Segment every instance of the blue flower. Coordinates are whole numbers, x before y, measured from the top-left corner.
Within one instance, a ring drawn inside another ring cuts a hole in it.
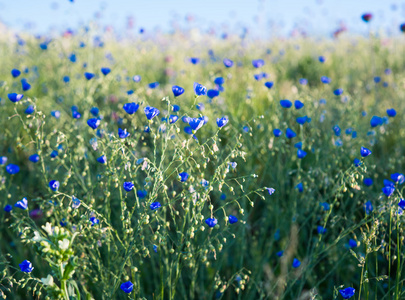
[[[326,76],[322,76],[321,78],[321,82],[325,84],[327,84],[331,83],[331,79],[330,78]]]
[[[27,82],[27,80],[23,78],[22,80],[21,78],[22,89],[23,91],[27,91],[31,89],[31,85]]]
[[[238,222],[238,218],[236,216],[230,215],[229,215],[228,219],[230,224],[234,224],[234,223]]]
[[[297,100],[295,100],[294,104],[296,109],[298,110],[304,107],[304,105],[301,101]]]
[[[215,97],[219,96],[219,91],[214,89],[211,89],[207,91],[207,96],[211,99],[215,98]]]
[[[252,63],[253,67],[258,68],[262,67],[262,65],[263,67],[265,63],[263,59],[259,59],[255,60],[252,60]]]
[[[6,156],[1,156],[0,159],[0,165],[5,165],[8,159]]]
[[[131,115],[135,113],[138,109],[139,108],[139,104],[132,102],[131,103],[127,103],[123,105],[123,110],[124,108],[125,112]]]
[[[161,207],[161,204],[158,202],[154,202],[150,204],[150,208],[152,211],[157,209]]]
[[[366,157],[372,154],[372,152],[368,149],[364,147],[361,147],[360,152],[360,153],[362,157]]]
[[[297,150],[297,155],[299,159],[300,159],[304,158],[307,154],[306,152],[300,149]]]
[[[355,289],[351,287],[346,288],[341,290],[339,290],[339,292],[343,298],[344,299],[348,299],[355,295]]]
[[[225,66],[225,67],[229,68],[233,66],[233,61],[229,59],[225,58],[223,61],[223,63]]]
[[[274,82],[270,81],[267,82],[266,81],[264,85],[269,89],[270,89],[274,86]]]
[[[119,138],[123,139],[128,137],[129,135],[130,137],[130,133],[127,132],[127,129],[124,129],[124,130],[120,128],[118,128],[118,134]]]
[[[275,136],[276,137],[277,137],[281,136],[282,132],[280,129],[275,129],[274,128],[273,133]]]
[[[19,75],[20,77],[21,71],[17,69],[12,69],[11,72],[12,76],[14,77],[12,78],[17,78]]]
[[[348,243],[348,245],[350,249],[355,248],[357,247],[357,243],[354,239],[350,239]]]
[[[137,196],[141,199],[145,198],[147,195],[147,191],[145,190],[138,190],[137,192]]]
[[[70,81],[70,77],[68,76],[64,76],[63,79],[64,82],[67,83]]]
[[[326,99],[320,99],[319,102],[319,104],[324,105],[326,104]]]
[[[292,129],[288,128],[287,127],[286,133],[286,137],[289,139],[296,137],[296,134]]]
[[[103,67],[105,68],[101,68],[101,71],[104,76],[108,75],[111,71],[111,69],[109,68]]]
[[[337,96],[341,95],[343,93],[343,89],[341,88],[337,89],[332,92]]]
[[[81,203],[80,199],[76,198],[78,197],[72,196],[72,208],[75,209],[79,208],[81,204]]]
[[[327,231],[327,229],[322,226],[318,225],[320,226],[317,226],[317,233],[320,234],[325,234]]]
[[[284,108],[290,108],[292,106],[292,102],[289,100],[280,100],[280,105]]]
[[[94,217],[92,217],[89,219],[92,224],[91,226],[93,226],[99,224],[100,220],[93,216]]]
[[[170,124],[174,124],[176,121],[177,123],[177,121],[179,117],[176,115],[170,115],[169,118],[169,122]]]
[[[181,172],[180,174],[179,172],[180,181],[182,182],[186,182],[189,177],[189,174],[186,172]]]
[[[228,122],[229,121],[228,117],[224,116],[226,117],[218,118],[217,118],[216,122],[218,127],[221,128],[225,126]]]
[[[30,156],[29,155],[29,160],[34,163],[37,163],[38,162],[40,158],[38,154],[34,154]]]
[[[21,209],[26,210],[28,207],[28,202],[27,198],[24,197],[23,199],[16,202],[14,206]]]
[[[363,185],[370,186],[373,184],[373,179],[371,178],[364,178],[363,183],[365,184]]]
[[[207,88],[204,86],[196,82],[194,82],[194,87],[195,95],[198,96],[202,96],[206,95],[207,91]]]
[[[201,118],[189,118],[188,123],[193,131],[195,132],[199,129],[204,125],[204,120]]]
[[[87,80],[90,80],[95,77],[95,74],[89,72],[85,72],[84,75]]]
[[[273,195],[274,194],[276,190],[273,188],[266,188],[269,194],[269,195]]]
[[[157,253],[157,249],[158,249],[157,245],[153,245],[153,250],[156,254]]]
[[[149,85],[149,88],[154,89],[158,87],[159,86],[159,82],[152,82],[154,83],[149,83],[148,87]]]
[[[364,209],[366,214],[369,215],[373,210],[373,206],[370,200],[368,201],[364,204]]]
[[[191,57],[190,60],[191,63],[195,65],[199,63],[200,61],[200,59],[195,57]]]
[[[8,204],[4,207],[4,211],[8,213],[12,211],[13,207],[9,204]]]
[[[92,118],[88,120],[87,119],[87,123],[92,129],[96,129],[100,124],[100,120],[97,118]]]
[[[377,76],[373,78],[373,79],[375,83],[379,83],[381,81],[381,77]]]
[[[180,110],[180,106],[178,105],[173,105],[172,108],[173,113],[174,112],[178,112]]]
[[[133,190],[134,186],[135,185],[131,182],[124,182],[123,185],[124,190],[128,192],[132,190]]]
[[[352,133],[352,137],[353,139],[357,138],[357,131],[353,131]]]
[[[134,75],[136,76],[132,76],[134,77],[132,78],[134,82],[140,82],[141,80],[141,76],[139,75]]]
[[[8,96],[9,100],[15,103],[16,102],[20,101],[23,97],[23,94],[11,93],[9,93]]]
[[[52,191],[56,191],[58,190],[60,185],[59,181],[55,180],[52,180],[49,182],[49,186]]]
[[[58,151],[57,150],[53,150],[50,155],[51,158],[54,158],[58,156]]]
[[[174,86],[172,86],[172,91],[174,95],[174,97],[177,97],[183,94],[185,90],[181,87],[176,85]]]
[[[330,209],[330,205],[326,202],[322,202],[321,204],[320,202],[320,206],[324,209],[322,210],[327,211]]]
[[[382,192],[388,197],[389,197],[394,193],[395,189],[395,187],[391,186],[384,186],[386,187],[382,188]]]
[[[34,267],[32,267],[32,263],[30,261],[26,260],[23,261],[23,262],[19,264],[20,269],[22,272],[29,273],[33,271]]]
[[[105,155],[103,155],[99,157],[95,160],[98,162],[102,164],[105,164],[107,161],[107,159]]]
[[[33,105],[29,105],[24,112],[24,113],[30,115],[28,114],[32,114],[35,110]]]
[[[276,255],[279,257],[282,257],[284,253],[284,251],[282,250],[277,252],[276,251]]]
[[[156,108],[148,106],[144,108],[144,112],[148,120],[150,120],[154,118],[156,116],[160,114],[160,111]]]
[[[325,58],[324,56],[319,56],[318,58],[319,62],[324,63],[326,59]]]
[[[372,127],[376,127],[383,124],[383,120],[382,118],[377,116],[373,116],[370,121],[371,128]]]
[[[126,282],[121,284],[120,288],[126,293],[131,293],[133,289],[133,285],[132,282],[128,281]]]
[[[393,181],[399,184],[403,184],[405,180],[405,178],[404,174],[398,173],[393,173],[395,174],[391,174],[391,176],[390,176]]]
[[[389,109],[387,109],[387,112],[386,110],[388,116],[391,117],[395,117],[397,113],[396,114],[396,110],[393,108]]]
[[[301,125],[305,124],[306,123],[308,118],[307,116],[302,116],[304,117],[300,117],[296,118],[296,122]]]
[[[303,183],[300,183],[296,185],[295,188],[297,188],[300,193],[303,192]]]
[[[20,170],[19,166],[14,164],[10,164],[6,166],[6,170],[9,174],[13,175],[18,173]]]
[[[403,210],[405,210],[405,200],[404,199],[400,199],[399,203],[398,204],[399,207]]]
[[[219,77],[215,78],[214,82],[216,85],[220,85],[220,86],[224,84],[225,82],[224,78],[222,77]]]
[[[299,78],[299,83],[302,85],[307,85],[308,81],[306,78],[301,78],[300,80]]]
[[[69,57],[69,60],[74,63],[76,62],[77,58],[76,59],[76,54],[72,53]]]
[[[355,166],[355,167],[359,167],[362,163],[358,158],[355,158],[353,162]]]
[[[293,268],[298,268],[301,264],[301,262],[296,258],[294,258],[292,265]]]
[[[333,130],[336,136],[340,136],[341,134],[341,130],[339,126],[337,125],[336,124],[333,128]]]
[[[205,221],[208,226],[212,228],[212,227],[216,227],[214,226],[218,223],[217,219],[213,218],[207,218]]]
[[[98,116],[99,112],[99,108],[95,107],[93,107],[90,109],[90,113],[94,116]]]

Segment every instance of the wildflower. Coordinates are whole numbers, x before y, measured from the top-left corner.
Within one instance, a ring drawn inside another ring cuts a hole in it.
[[[274,86],[274,82],[270,81],[267,82],[266,81],[264,85],[269,89],[270,89]]]
[[[20,170],[19,166],[14,164],[10,164],[6,166],[6,170],[9,174],[13,175],[18,173]]]
[[[205,109],[205,105],[202,103],[198,103],[196,106],[197,109],[201,111],[204,111]]]
[[[301,264],[301,262],[296,258],[294,258],[292,265],[293,268],[298,268]]]
[[[306,152],[300,149],[297,150],[297,155],[299,159],[300,159],[304,158],[307,154]]]
[[[225,58],[223,61],[223,63],[225,66],[225,67],[229,68],[233,66],[233,61],[229,59]]]
[[[97,224],[99,224],[100,220],[93,216],[94,217],[92,217],[89,219],[92,224],[91,226],[93,226]]]
[[[130,133],[127,132],[127,129],[124,129],[124,130],[120,128],[118,128],[118,134],[119,138],[123,139],[128,137],[129,135],[130,137]]]
[[[139,104],[132,102],[131,103],[127,103],[123,105],[123,110],[124,108],[125,112],[131,115],[135,113],[138,109],[139,108]]]
[[[141,80],[141,76],[139,75],[134,75],[136,76],[132,76],[134,77],[132,78],[134,82],[140,82]]]
[[[220,86],[224,84],[225,82],[224,78],[222,77],[218,77],[216,78],[215,78],[214,82],[215,84]]]
[[[391,174],[391,179],[395,182],[399,184],[403,184],[405,180],[405,178],[404,174],[398,173],[393,173],[395,174]]]
[[[371,202],[372,201],[367,201],[364,205],[364,209],[366,214],[369,215],[373,210],[373,206]]]
[[[183,94],[185,90],[181,87],[176,85],[172,87],[172,91],[174,95],[174,97],[177,97]]]
[[[22,272],[29,273],[33,271],[34,267],[32,267],[32,263],[30,261],[26,260],[23,261],[23,262],[19,264],[20,269]]]
[[[332,92],[337,96],[338,96],[342,94],[343,93],[343,89],[341,88],[337,89],[336,89]]]
[[[100,124],[100,120],[97,118],[92,118],[88,120],[87,123],[92,129],[96,129]]]
[[[282,132],[280,129],[275,129],[274,128],[273,133],[275,136],[276,137],[277,137],[281,136]]]
[[[238,218],[232,215],[229,215],[228,219],[230,224],[234,224],[234,223],[238,222]]]
[[[17,69],[12,69],[11,72],[12,76],[14,77],[12,78],[17,78],[19,75],[20,77],[21,71]]]
[[[70,82],[70,80],[69,76],[64,76],[63,79],[64,82],[66,83]]]
[[[173,113],[174,112],[178,112],[180,110],[180,106],[178,105],[173,105],[172,108]]]
[[[85,72],[84,75],[87,80],[90,80],[95,77],[95,74],[89,72]]]
[[[99,157],[95,160],[98,162],[102,164],[105,164],[107,161],[107,159],[105,155],[103,155]]]
[[[131,182],[124,182],[123,185],[124,190],[128,192],[132,190],[133,190],[134,186],[135,185]]]
[[[189,118],[188,123],[193,131],[195,132],[199,129],[204,125],[204,120],[201,118]]]
[[[90,113],[94,116],[98,116],[99,112],[99,108],[95,107],[93,107],[90,109]]]
[[[38,162],[40,158],[38,154],[34,154],[30,156],[29,155],[29,160],[34,163],[37,163]]]
[[[228,162],[228,166],[231,166],[234,170],[237,166],[237,163],[235,162]]]
[[[52,191],[56,191],[58,190],[60,185],[59,181],[55,180],[52,180],[49,182],[49,186]]]
[[[307,116],[302,116],[304,117],[300,117],[296,118],[296,122],[301,125],[305,124],[306,123],[308,118]]]
[[[341,132],[341,130],[339,126],[337,125],[333,127],[333,130],[336,136],[340,136]]]
[[[182,182],[186,182],[189,177],[189,174],[187,172],[183,172],[179,174],[180,180]]]
[[[361,16],[361,17],[363,21],[367,23],[372,19],[373,15],[370,13],[366,13]],[[347,299],[346,297],[345,299]]]
[[[6,163],[8,159],[6,156],[1,156],[0,159],[0,165],[2,165],[6,164]]]
[[[276,255],[279,257],[282,257],[284,253],[284,251],[282,250],[277,252],[276,251]]]
[[[218,127],[221,128],[225,126],[228,122],[229,121],[228,117],[224,116],[226,117],[218,118],[217,118],[216,122]]]
[[[100,69],[102,70],[101,71],[104,76],[108,75],[111,71],[111,69],[109,68],[104,67]]]
[[[8,204],[4,207],[4,211],[8,213],[12,211],[13,208],[12,207],[10,204]]]
[[[60,117],[60,111],[56,110],[55,111],[51,111],[51,116],[55,117],[57,119],[61,118]]]
[[[297,100],[295,100],[294,105],[297,110],[302,109],[300,108],[304,107],[304,105],[301,101]]]
[[[287,127],[286,133],[286,137],[289,139],[296,137],[296,134],[292,129],[288,128]]]
[[[373,116],[370,121],[371,128],[372,127],[376,127],[383,124],[383,120],[382,118],[377,116]]]
[[[28,207],[28,202],[27,198],[24,197],[22,200],[18,201],[17,202],[14,206],[21,209],[26,210]]]
[[[356,167],[358,167],[363,163],[357,158],[355,158],[353,162]]]
[[[320,202],[320,206],[324,209],[322,210],[327,211],[330,209],[330,205],[326,202],[322,202],[321,204]]]
[[[318,234],[325,234],[327,230],[327,229],[322,226],[318,225],[320,226],[317,226],[317,230]]]
[[[289,100],[280,100],[280,105],[284,108],[290,108],[292,106],[292,102]]]
[[[215,97],[219,96],[219,91],[217,90],[211,89],[207,91],[207,97],[211,99],[215,98]]]
[[[386,111],[388,116],[391,117],[395,117],[396,115],[397,114],[395,109],[391,108],[392,109],[387,109],[387,111]]]
[[[157,209],[161,207],[161,204],[158,202],[153,202],[150,206],[150,208],[152,211]]]
[[[194,87],[195,95],[198,96],[202,96],[206,95],[207,91],[207,88],[204,86],[196,82],[194,82]]]
[[[266,188],[269,194],[270,195],[274,194],[276,190],[273,188]]]
[[[145,198],[147,195],[147,191],[145,190],[138,190],[137,192],[137,196],[141,199]]]
[[[128,281],[126,282],[121,284],[120,288],[126,293],[131,293],[133,289],[133,285],[132,282]]]
[[[303,183],[300,183],[296,185],[295,188],[297,188],[300,193],[303,192]]]
[[[156,254],[157,253],[157,249],[158,249],[157,245],[153,245],[153,250]]]
[[[348,243],[348,247],[351,248],[356,248],[357,247],[357,243],[354,239],[350,239]]]
[[[78,197],[72,196],[72,208],[75,209],[79,208],[81,204],[81,203],[80,199],[76,198]]]
[[[319,62],[324,63],[326,60],[324,56],[319,56],[318,58]]]
[[[16,102],[20,101],[23,97],[23,94],[11,93],[9,93],[8,96],[9,100],[15,103]]]
[[[176,115],[170,115],[169,119],[169,123],[172,124],[173,124],[177,121],[179,117]]]
[[[363,185],[370,186],[373,184],[373,179],[371,178],[364,178],[363,183],[365,184]]]
[[[326,76],[322,76],[321,78],[321,82],[325,84],[327,84],[331,83],[331,79],[330,78]]]
[[[346,288],[341,290],[339,290],[339,292],[343,298],[344,299],[348,299],[355,295],[355,289],[351,287]]]
[[[195,65],[199,63],[200,61],[200,59],[195,57],[191,57],[190,60],[191,63]]]
[[[53,277],[49,274],[48,275],[46,278],[41,278],[41,282],[46,286],[52,286],[54,283]]]
[[[308,84],[308,80],[305,78],[301,78],[300,80],[299,78],[299,83],[302,85],[307,85]]]
[[[372,152],[368,149],[364,147],[361,147],[360,152],[360,153],[362,157],[366,157],[370,155],[371,155]]]
[[[154,83],[149,83],[148,87],[149,85],[149,88],[154,89],[158,87],[159,86],[159,82],[152,82]]]
[[[218,222],[217,219],[213,218],[207,218],[205,221],[208,226],[212,228],[213,226],[214,228],[217,223]]]
[[[386,187],[382,188],[382,192],[388,197],[389,197],[394,193],[395,189],[393,186],[384,186]]]
[[[151,120],[156,116],[160,114],[160,111],[157,109],[153,107],[148,106],[144,108],[144,112],[148,120]]]
[[[25,91],[27,91],[31,89],[31,85],[27,82],[27,80],[23,78],[24,79],[21,79],[22,90]]]
[[[262,67],[262,65],[263,67],[265,63],[264,60],[260,59],[256,59],[258,60],[252,60],[252,63],[253,67],[258,68]]]
[[[29,105],[24,112],[24,113],[28,115],[32,114],[35,110],[33,105]]]
[[[404,199],[400,199],[399,203],[398,204],[399,207],[403,210],[405,210],[405,200]]]

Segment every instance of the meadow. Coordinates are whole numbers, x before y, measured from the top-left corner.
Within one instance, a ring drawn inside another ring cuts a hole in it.
[[[266,40],[229,36],[221,38],[193,31],[119,38],[110,32],[89,28],[73,34],[69,33],[50,39],[5,31],[0,37],[0,208],[0,295],[5,299],[373,299],[404,299],[404,201],[405,134],[404,119],[405,79],[404,42],[402,38],[343,36],[338,39],[295,38]]]

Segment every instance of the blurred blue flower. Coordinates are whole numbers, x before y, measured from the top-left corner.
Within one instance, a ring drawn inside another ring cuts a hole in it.
[[[186,172],[181,172],[180,174],[179,172],[180,181],[182,182],[186,182],[189,177],[189,174]]]
[[[301,262],[296,258],[294,258],[292,265],[293,268],[298,268],[301,264]]]
[[[383,120],[382,118],[377,116],[373,116],[370,121],[371,128],[372,127],[376,127],[383,124]]]
[[[12,69],[11,72],[11,74],[13,78],[17,78],[19,75],[20,77],[21,71],[17,69]]]
[[[270,81],[267,82],[266,81],[264,85],[269,89],[270,89],[274,86],[274,82]]]
[[[138,109],[139,108],[139,104],[138,104],[134,102],[130,102],[132,103],[127,103],[123,105],[123,110],[124,108],[125,112],[131,115],[135,113]]]
[[[188,121],[188,123],[193,131],[195,132],[199,129],[204,125],[204,120],[201,118],[189,118]]]
[[[100,124],[100,120],[97,118],[92,118],[88,120],[87,119],[87,123],[92,129],[96,129]]]
[[[23,97],[23,94],[11,93],[9,93],[8,96],[9,100],[15,103],[16,102],[20,101]]]
[[[341,88],[337,89],[336,88],[333,92],[336,96],[340,96],[339,95],[343,94],[343,89]]]
[[[23,210],[26,210],[28,207],[28,202],[27,198],[24,197],[23,199],[16,202],[14,206]]]
[[[287,127],[286,133],[286,137],[289,139],[296,137],[296,134],[292,129],[288,128]]]
[[[331,79],[330,78],[326,76],[322,76],[321,78],[321,82],[325,84],[327,84],[331,83]]]
[[[303,192],[304,188],[303,190],[303,183],[300,183],[296,185],[295,188],[297,188],[300,193]]]
[[[259,59],[255,60],[252,60],[252,63],[253,67],[258,68],[262,67],[262,65],[263,67],[265,63],[263,59]]]
[[[230,224],[234,224],[234,223],[238,222],[238,218],[236,216],[230,215],[229,215],[228,219]]]
[[[296,109],[298,110],[304,107],[304,104],[299,100],[295,100],[294,104]]]
[[[144,108],[144,112],[148,120],[150,120],[154,118],[156,116],[160,114],[160,111],[156,108],[148,106]]]
[[[360,153],[362,157],[366,157],[372,154],[372,152],[368,149],[364,147],[361,147],[360,152]]]
[[[370,186],[373,184],[373,179],[371,178],[364,178],[363,183],[365,184],[363,185]]]
[[[390,176],[393,181],[401,185],[402,184],[404,183],[405,179],[405,178],[404,174],[400,173],[393,173],[395,174],[391,174],[391,176]]]
[[[9,204],[8,204],[4,207],[4,211],[8,213],[12,211],[13,207]]]
[[[6,166],[6,170],[9,174],[13,175],[18,173],[20,170],[19,166],[14,164],[10,164]]]
[[[280,105],[284,108],[290,108],[292,106],[292,102],[291,101],[286,99],[287,100],[280,100]]]
[[[124,182],[123,185],[124,190],[128,192],[132,190],[133,190],[134,186],[135,185],[131,182]]]
[[[108,75],[111,71],[111,69],[106,67],[102,67],[104,68],[101,68],[101,71],[104,76]]]
[[[369,215],[373,210],[373,206],[371,201],[370,200],[368,201],[364,204],[364,209],[366,214]]]
[[[126,293],[131,293],[133,289],[133,285],[132,282],[128,281],[126,282],[121,284],[120,288],[122,288],[120,289]]]
[[[317,233],[320,234],[325,234],[327,231],[327,229],[322,226],[318,225],[317,228]]]
[[[276,137],[277,137],[281,136],[282,132],[280,129],[275,129],[274,128],[273,133],[275,136]]]
[[[152,211],[157,209],[161,207],[161,204],[158,202],[154,202],[150,204],[150,208]]]
[[[190,60],[191,63],[195,65],[199,63],[200,61],[200,59],[195,57],[191,57]]]
[[[228,122],[229,121],[228,117],[224,116],[226,117],[218,118],[216,120],[217,126],[220,128],[224,127]]]
[[[348,299],[355,295],[355,289],[351,287],[346,288],[341,290],[339,290],[339,292],[343,298],[344,299]]]
[[[174,95],[174,97],[177,97],[181,95],[185,92],[184,88],[183,88],[179,86],[175,85],[173,86],[172,87],[172,91]]]
[[[154,83],[149,83],[149,85],[148,85],[150,89],[154,89],[158,87],[159,86],[159,82],[152,82]]]
[[[49,182],[49,186],[52,191],[56,191],[58,190],[60,185],[59,181],[55,180],[52,180]]]
[[[93,216],[94,217],[90,217],[90,219],[89,219],[92,224],[90,225],[93,226],[99,224],[100,220]]]
[[[33,155],[29,156],[29,160],[34,163],[37,163],[38,162],[40,158],[38,154],[31,154]]]
[[[29,273],[33,271],[34,267],[32,267],[32,263],[30,261],[26,260],[23,261],[23,262],[19,264],[20,269],[22,272]]]
[[[297,155],[299,159],[300,159],[304,158],[307,154],[304,150],[298,149],[297,151]]]
[[[196,82],[194,82],[194,87],[195,95],[198,96],[202,96],[206,95],[207,91],[207,88],[204,86]]]
[[[85,71],[84,75],[87,80],[90,80],[95,77],[95,74],[94,73],[86,72]]]
[[[213,218],[207,218],[205,221],[208,226],[212,228],[212,227],[216,227],[214,226],[218,223],[217,219]]]
[[[233,61],[229,59],[225,58],[223,61],[223,63],[225,66],[225,67],[229,68],[233,66]]]
[[[107,161],[107,157],[104,155],[101,156],[96,159],[96,161],[102,164],[105,164]]]

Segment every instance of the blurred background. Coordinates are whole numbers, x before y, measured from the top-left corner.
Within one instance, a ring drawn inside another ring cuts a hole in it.
[[[192,28],[197,28],[204,32],[221,37],[225,37],[230,34],[247,35],[254,37],[287,37],[299,35],[322,36],[331,36],[339,30],[354,34],[366,35],[370,29],[381,35],[391,36],[401,34],[397,27],[405,21],[405,3],[393,0],[250,0],[139,0],[132,1],[128,0],[101,1],[93,0],[43,0],[39,1],[19,0],[0,0],[0,22],[8,27],[17,31],[23,30],[35,34],[57,34],[69,29],[74,32],[79,27],[95,21],[107,31],[113,31],[120,36],[124,36],[131,32],[138,34],[152,35],[157,32],[170,33],[177,30],[188,30]],[[373,14],[373,21],[368,24],[362,22],[361,15],[368,12]]]

